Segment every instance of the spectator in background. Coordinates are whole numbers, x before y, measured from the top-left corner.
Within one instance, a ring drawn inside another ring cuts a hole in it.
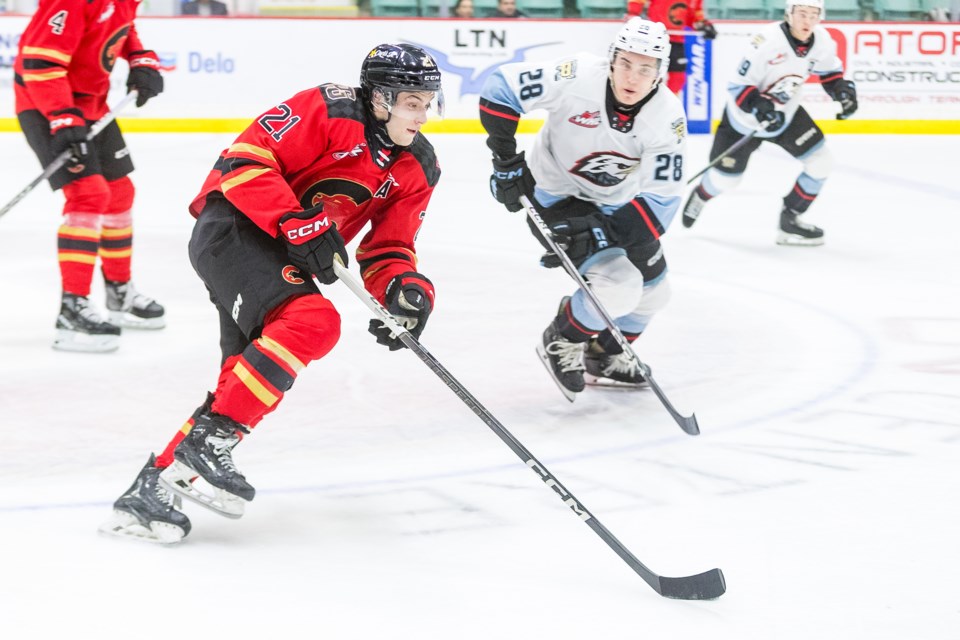
[[[499,18],[518,18],[527,17],[526,15],[517,9],[516,0],[499,0],[496,11],[492,17]]]
[[[226,4],[218,0],[191,0],[183,3],[182,8],[182,15],[211,16],[224,16],[228,15],[228,10]]]
[[[454,7],[453,13],[455,18],[474,18],[474,13],[473,0],[458,0]]]
[[[670,34],[671,49],[670,62],[668,69],[667,86],[674,94],[679,94],[686,84],[687,62],[684,36],[681,32],[687,27],[700,32],[705,39],[711,40],[716,37],[717,31],[710,21],[705,18],[702,0],[627,0],[627,19],[636,16],[644,16],[651,21],[664,23]]]

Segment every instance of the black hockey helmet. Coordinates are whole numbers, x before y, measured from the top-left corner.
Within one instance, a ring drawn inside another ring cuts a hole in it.
[[[369,96],[374,88],[390,90],[440,92],[441,88],[441,76],[439,68],[433,58],[421,48],[408,44],[380,44],[369,52],[361,67],[360,82],[361,87]]]

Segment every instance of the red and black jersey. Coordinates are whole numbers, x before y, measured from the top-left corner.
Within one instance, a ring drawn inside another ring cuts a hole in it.
[[[692,27],[697,23],[703,21],[704,17],[702,6],[702,0],[628,0],[627,7],[627,16],[637,16],[642,14],[645,5],[648,20],[663,23],[669,31],[677,31],[682,30],[686,27]],[[670,42],[684,42],[684,36],[671,34]]]
[[[52,119],[51,113],[74,107],[79,108],[87,120],[97,120],[107,112],[106,99],[109,88],[109,76],[118,56],[128,59],[131,53],[142,51],[143,47],[135,30],[134,19],[140,0],[40,0],[39,7],[20,38],[18,54],[14,65],[16,112],[35,109]]]
[[[416,269],[415,239],[440,172],[432,145],[420,134],[408,148],[386,145],[377,130],[382,130],[365,110],[359,89],[333,84],[327,84],[301,92],[258,117],[221,155],[189,209],[193,216],[199,216],[210,193],[219,192],[262,230],[277,238],[281,216],[323,203],[325,211],[348,243],[370,222],[371,228],[362,239],[356,254],[366,288],[383,303],[385,287],[394,276]]]

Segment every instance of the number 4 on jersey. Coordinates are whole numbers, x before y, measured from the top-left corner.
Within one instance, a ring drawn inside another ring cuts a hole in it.
[[[52,32],[56,35],[61,35],[65,28],[65,23],[69,13],[65,10],[61,10],[54,15],[48,22],[49,25],[53,27]]]

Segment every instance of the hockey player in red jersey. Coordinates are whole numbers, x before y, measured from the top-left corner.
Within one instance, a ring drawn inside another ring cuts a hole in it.
[[[136,536],[164,543],[177,542],[191,530],[188,518],[174,507],[174,495],[186,497],[229,517],[238,517],[255,492],[233,463],[232,447],[277,406],[307,363],[321,358],[333,348],[340,336],[340,315],[311,279],[311,273],[326,285],[335,282],[334,261],[349,262],[345,247],[369,222],[370,230],[362,237],[356,254],[365,288],[418,338],[435,304],[432,281],[417,271],[415,240],[440,173],[433,148],[419,131],[432,110],[443,111],[440,73],[434,60],[417,46],[384,44],[374,48],[363,62],[359,89],[329,83],[303,91],[259,116],[221,155],[189,209],[197,220],[189,245],[189,256],[220,315],[222,366],[216,388],[157,458],[152,455],[129,490],[115,502],[113,517],[100,528],[107,533]],[[379,320],[371,320],[369,332],[392,351],[403,345]],[[200,475],[215,491],[203,493],[190,480]]]
[[[114,121],[93,140],[86,141],[90,125],[109,111],[106,102],[111,72],[118,57],[129,62],[128,89],[138,91],[137,106],[141,106],[164,89],[157,56],[143,46],[133,24],[138,0],[43,0],[21,37],[14,67],[15,106],[22,131],[44,167],[66,150],[74,152],[71,161],[50,178],[51,188],[64,191],[63,223],[58,232],[58,254],[62,284],[62,300],[54,348],[77,351],[110,351],[117,348],[121,326],[155,329],[164,327],[164,309],[152,299],[136,292],[131,283],[133,184],[128,176],[134,167],[119,128]],[[105,283],[109,321],[104,321],[88,304],[95,263],[99,254]]]
[[[663,23],[670,32],[678,32],[687,27],[700,31],[705,39],[714,39],[717,34],[715,27],[705,18],[701,0],[627,0],[627,18],[645,14],[650,21]],[[671,45],[670,60],[668,70],[667,87],[677,95],[685,86],[687,65],[684,36],[677,33],[671,33],[670,38]]]

